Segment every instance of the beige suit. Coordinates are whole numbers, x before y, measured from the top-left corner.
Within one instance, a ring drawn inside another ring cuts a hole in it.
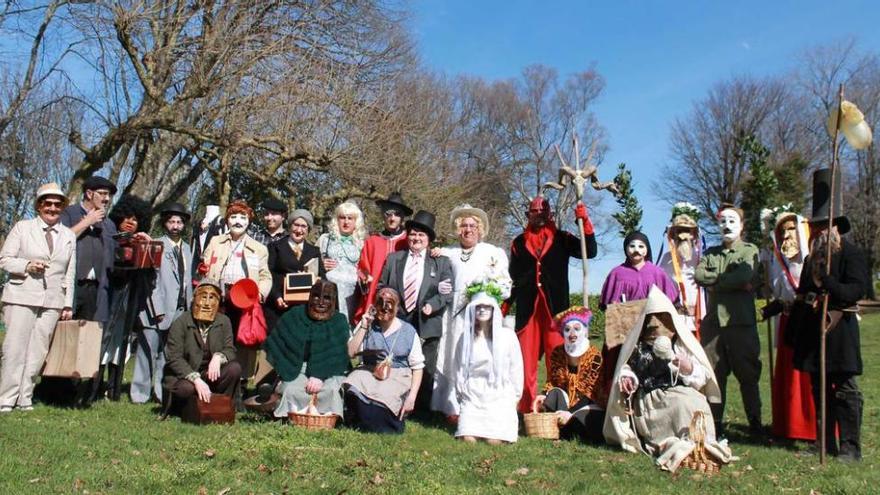
[[[247,266],[247,277],[253,280],[258,284],[260,295],[265,299],[272,287],[272,277],[268,267],[268,252],[266,247],[245,234],[243,244],[245,262]],[[229,258],[235,244],[228,233],[212,237],[203,255],[203,262],[209,267],[205,279],[218,282],[222,280],[222,272],[227,263],[233,262]]]
[[[4,289],[2,299],[6,334],[3,344],[3,358],[0,373],[0,406],[30,406],[35,378],[44,362],[54,329],[62,309],[72,307],[76,263],[75,258],[76,238],[72,231],[59,222],[53,227],[56,232],[53,243],[53,249],[50,253],[44,230],[46,224],[39,218],[17,222],[10,232],[0,252],[0,268],[8,272],[9,280]],[[36,260],[48,262],[48,266],[43,274],[35,275],[26,272],[27,263]]]

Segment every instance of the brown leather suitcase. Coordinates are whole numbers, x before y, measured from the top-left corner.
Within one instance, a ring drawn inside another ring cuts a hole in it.
[[[204,402],[198,399],[198,396],[194,394],[187,402],[183,409],[181,416],[183,422],[202,425],[207,424],[233,424],[235,421],[235,412],[232,397],[221,394],[212,394],[210,402]]]

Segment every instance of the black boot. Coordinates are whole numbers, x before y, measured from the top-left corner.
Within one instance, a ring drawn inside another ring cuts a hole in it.
[[[100,365],[97,373],[91,381],[91,389],[87,397],[84,405],[87,407],[93,403],[99,398],[102,397],[105,391],[105,383],[104,379],[105,369],[105,365]]]
[[[840,436],[839,459],[843,461],[861,461],[860,431],[863,406],[863,397],[861,391],[840,391],[836,393],[832,403],[839,426]]]

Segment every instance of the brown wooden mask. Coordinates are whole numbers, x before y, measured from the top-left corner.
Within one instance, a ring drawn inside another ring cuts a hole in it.
[[[308,302],[307,313],[312,320],[321,321],[329,320],[338,311],[337,304],[337,288],[335,283],[323,280],[319,280],[311,288]]]
[[[194,320],[202,322],[213,322],[218,311],[221,299],[221,294],[219,289],[213,285],[203,284],[196,288],[193,296],[192,309],[192,316]]]
[[[399,302],[399,297],[396,291],[393,289],[385,287],[377,292],[375,303],[376,315],[376,319],[381,322],[385,322],[393,320],[396,316]]]

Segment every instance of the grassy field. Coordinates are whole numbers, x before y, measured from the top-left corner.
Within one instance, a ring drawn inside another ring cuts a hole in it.
[[[832,459],[822,468],[804,444],[749,442],[742,433],[745,422],[734,378],[730,382],[729,435],[734,452],[741,460],[722,469],[721,474],[708,478],[683,469],[675,476],[659,471],[646,456],[627,454],[612,448],[522,438],[514,445],[493,447],[482,444],[473,446],[454,441],[450,430],[437,423],[410,421],[403,436],[367,435],[343,429],[313,433],[243,414],[234,426],[191,427],[175,419],[158,422],[156,407],[104,402],[84,411],[39,406],[31,413],[18,412],[0,416],[0,493],[188,493],[192,494],[285,493],[531,493],[538,492],[571,493],[814,493],[831,494],[878,493],[880,470],[877,465],[878,421],[880,405],[880,315],[870,315],[862,321],[862,348],[866,369],[861,383],[866,399],[863,435],[864,461],[860,464],[842,464]],[[766,367],[763,391],[765,422],[769,422],[770,412]]]

